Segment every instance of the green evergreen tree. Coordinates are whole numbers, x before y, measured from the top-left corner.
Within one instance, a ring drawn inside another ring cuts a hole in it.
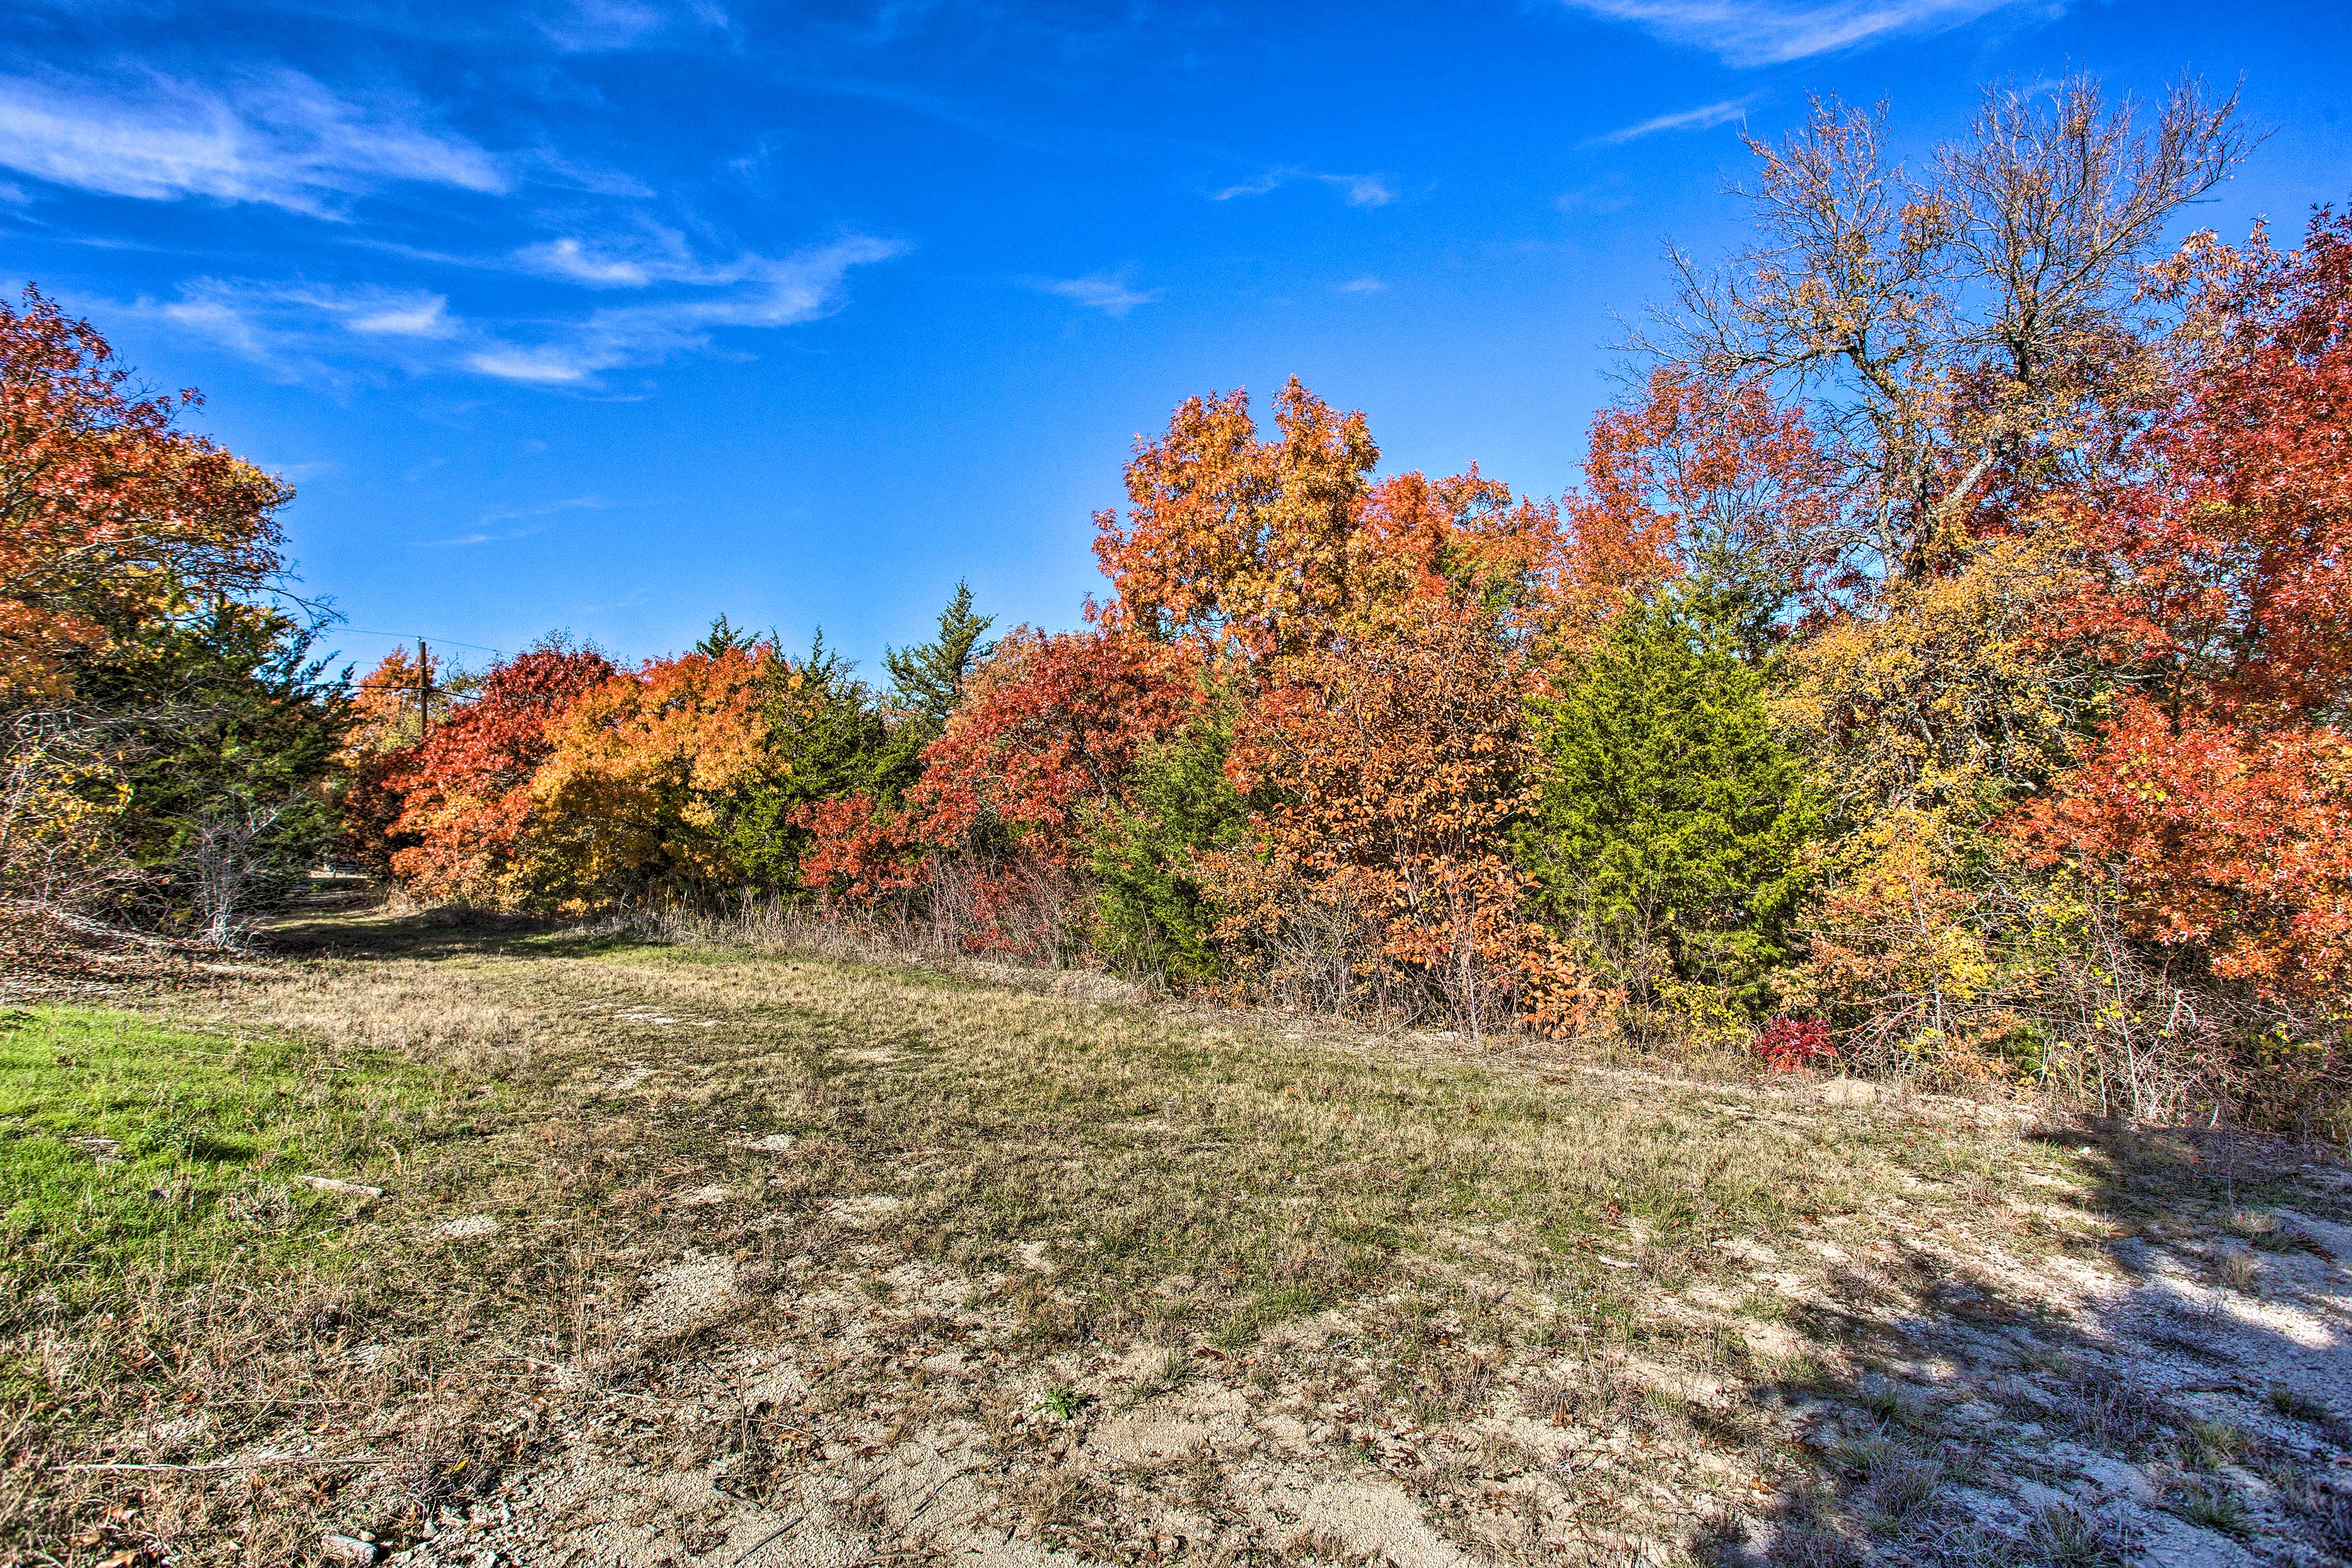
[[[1710,594],[1671,591],[1622,610],[1601,645],[1557,699],[1538,705],[1535,731],[1546,763],[1538,820],[1521,838],[1522,858],[1552,919],[1591,940],[1637,990],[1652,992],[1666,978],[1705,985],[1752,1011],[1769,1005],[1769,972],[1789,960],[1789,926],[1805,881],[1801,848],[1816,816],[1801,763],[1775,737],[1764,670],[1742,651],[1754,628],[1721,613]]]
[[[754,632],[734,626],[728,616],[723,613],[716,616],[705,637],[696,643],[691,651],[707,658],[716,658],[729,651],[751,648],[763,640]]]
[[[195,616],[123,628],[107,649],[90,656],[73,671],[77,707],[127,736],[122,773],[131,791],[118,828],[121,845],[140,876],[126,897],[125,913],[145,923],[184,928],[196,919],[201,884],[196,846],[207,832],[236,825],[237,894],[245,913],[262,912],[299,890],[340,829],[332,792],[350,713],[348,672],[333,677],[310,655],[317,632],[271,606],[230,601]]]
[[[885,662],[893,680],[895,699],[927,739],[940,734],[960,700],[967,678],[993,652],[994,644],[982,640],[995,618],[976,614],[969,584],[960,580],[953,596],[939,616],[937,637],[930,642],[906,648],[886,650]]]
[[[800,864],[810,844],[809,834],[791,820],[797,808],[824,799],[859,793],[893,797],[905,787],[907,757],[877,696],[848,660],[826,647],[819,628],[805,657],[782,663],[765,699],[766,757],[762,764],[727,806],[724,834],[730,863],[749,885],[788,895],[800,893]],[[712,635],[724,629],[723,616]]]
[[[1247,828],[1247,805],[1224,775],[1223,763],[1231,745],[1230,720],[1214,713],[1202,717],[1179,740],[1147,752],[1138,762],[1125,806],[1096,822],[1090,844],[1097,885],[1097,940],[1103,955],[1114,963],[1166,975],[1182,984],[1214,979],[1221,968],[1211,938],[1219,915],[1193,873],[1197,851],[1238,847]]]

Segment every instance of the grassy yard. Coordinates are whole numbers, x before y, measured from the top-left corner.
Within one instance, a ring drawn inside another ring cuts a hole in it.
[[[887,964],[352,919],[298,933],[311,945],[207,992],[119,998],[116,1010],[26,1007],[0,1037],[0,1179],[8,1275],[0,1320],[0,1542],[28,1562],[283,1562],[373,1551],[406,1563],[1190,1562],[2124,1563],[2143,1552],[2301,1563],[2352,1553],[2352,1362],[2346,1350],[2352,1197],[2340,1169],[2294,1151],[2042,1122],[2021,1108],[1920,1100],[1851,1083],[1753,1082],[1631,1063],[1150,1007],[1112,990],[999,984]]]
[[[227,1271],[269,1271],[343,1250],[350,1203],[301,1179],[371,1175],[420,1141],[471,1131],[446,1113],[458,1098],[445,1077],[379,1054],[347,1058],[283,1038],[173,1026],[140,1015],[83,1007],[34,1007],[0,1015],[0,1163],[6,1183],[6,1262],[64,1320],[116,1301],[131,1279],[168,1289]]]

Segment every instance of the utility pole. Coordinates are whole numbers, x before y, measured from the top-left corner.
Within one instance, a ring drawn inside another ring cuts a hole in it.
[[[428,653],[425,640],[420,637],[417,643],[420,731],[420,744],[429,734],[432,686]]]

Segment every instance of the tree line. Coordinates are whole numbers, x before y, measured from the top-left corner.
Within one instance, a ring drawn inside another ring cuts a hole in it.
[[[561,635],[464,677],[397,653],[357,682],[317,668],[301,618],[268,599],[284,488],[170,424],[177,404],[129,397],[100,339],[35,296],[7,318],[5,633],[12,751],[1,865],[11,900],[226,932],[220,862],[290,868],[330,847],[433,900],[570,914],[768,898],[976,953],[1126,971],[1186,992],[1491,1030],[1591,1031],[1809,1063],[2048,1085],[2139,1116],[2209,1115],[2343,1134],[2352,968],[2352,222],[2320,209],[2294,244],[2168,233],[2248,154],[2234,103],[2189,82],[2143,104],[2077,79],[2039,94],[1990,90],[1974,121],[1914,168],[1886,149],[1884,113],[1824,101],[1784,141],[1752,141],[1751,247],[1708,266],[1676,253],[1677,291],[1636,335],[1637,371],[1591,426],[1581,482],[1559,499],[1521,495],[1485,473],[1384,475],[1368,423],[1291,381],[1262,426],[1241,392],[1190,398],[1126,466],[1127,504],[1095,520],[1108,595],[1073,632],[995,628],[961,588],[929,643],[887,655],[884,679],[720,620],[694,649],[630,668]]]

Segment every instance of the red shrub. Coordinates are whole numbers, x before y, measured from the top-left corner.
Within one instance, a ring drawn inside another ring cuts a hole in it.
[[[1789,1072],[1825,1065],[1835,1058],[1827,1024],[1816,1019],[1793,1017],[1784,1015],[1772,1018],[1756,1036],[1754,1049],[1769,1071]]]

